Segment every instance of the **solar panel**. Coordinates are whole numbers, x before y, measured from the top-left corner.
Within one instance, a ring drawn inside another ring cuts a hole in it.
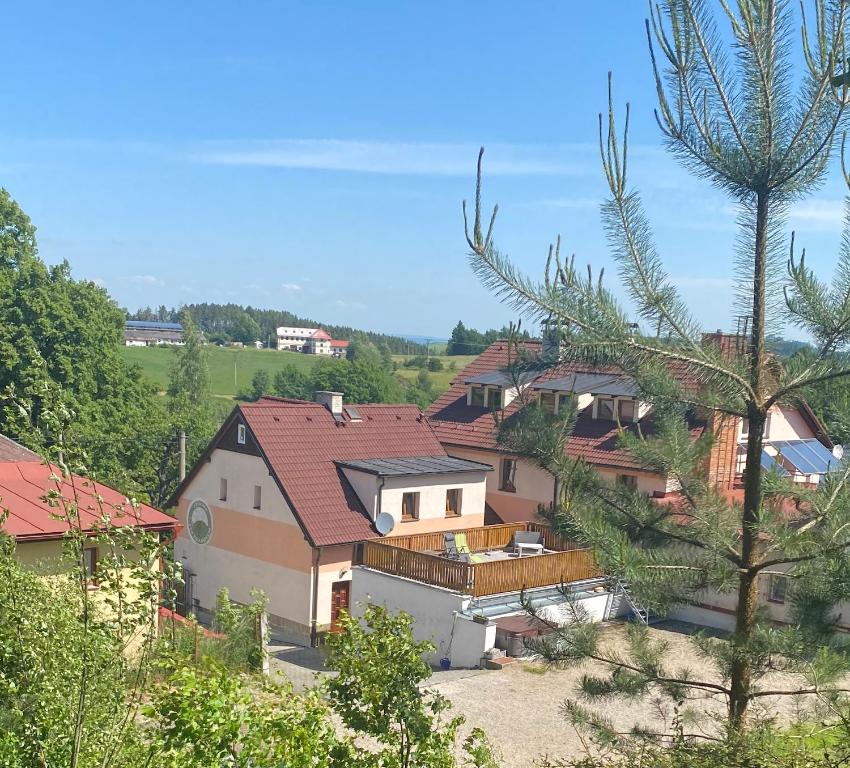
[[[784,441],[770,442],[781,454],[783,458],[788,461],[803,474],[824,474],[836,468],[839,462],[837,458],[833,456],[831,452],[816,439],[805,439],[807,440]]]
[[[789,472],[781,465],[776,461],[774,457],[769,454],[765,451],[762,451],[761,460],[761,464],[762,468],[769,471],[772,470],[776,471],[783,476],[788,476]]]

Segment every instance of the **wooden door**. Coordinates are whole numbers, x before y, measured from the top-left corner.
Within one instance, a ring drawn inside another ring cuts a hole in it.
[[[331,607],[331,621],[330,632],[338,632],[342,629],[339,623],[340,611],[349,611],[350,581],[340,581],[332,584]]]

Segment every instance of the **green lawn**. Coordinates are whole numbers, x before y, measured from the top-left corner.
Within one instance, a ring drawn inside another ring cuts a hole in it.
[[[238,393],[248,391],[254,374],[261,369],[268,370],[271,378],[288,363],[306,372],[318,361],[319,357],[293,352],[280,352],[276,350],[241,349],[225,348],[207,345],[211,382],[211,391],[215,396],[232,398]],[[139,364],[147,377],[161,389],[165,390],[168,380],[168,372],[175,350],[171,347],[123,347],[125,359]]]
[[[449,388],[450,383],[469,362],[475,359],[476,355],[464,356],[440,356],[439,358],[443,364],[443,370],[435,372],[428,371],[428,374],[437,389],[441,392]],[[396,371],[397,376],[411,382],[415,382],[420,369],[402,367],[403,360],[410,359],[406,356],[394,356],[393,359],[400,365]],[[448,368],[454,363],[454,371]]]
[[[230,400],[240,393],[249,391],[253,375],[260,369],[267,369],[272,380],[278,370],[290,363],[306,373],[321,357],[274,350],[241,349],[225,348],[207,345],[211,380],[211,391],[214,396]],[[128,361],[138,363],[151,381],[163,391],[167,386],[169,368],[175,352],[175,347],[123,347],[123,354]],[[439,392],[447,389],[451,381],[475,356],[439,356],[445,370],[428,373]],[[401,363],[407,358],[403,356],[393,356],[400,366],[395,374],[406,381],[415,382],[419,369],[401,367]],[[448,368],[454,362],[454,371]]]

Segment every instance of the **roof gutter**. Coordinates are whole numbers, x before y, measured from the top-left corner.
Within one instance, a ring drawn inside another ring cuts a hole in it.
[[[311,612],[310,629],[311,647],[317,647],[318,643],[317,623],[318,593],[319,570],[322,547],[313,547],[313,570],[312,589]]]

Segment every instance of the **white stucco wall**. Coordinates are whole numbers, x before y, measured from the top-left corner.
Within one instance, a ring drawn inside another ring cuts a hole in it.
[[[363,504],[374,522],[377,514],[378,498],[378,488],[379,480],[376,475],[344,467],[342,470],[360,500]]]
[[[456,623],[455,615],[463,611],[469,603],[468,597],[442,588],[423,584],[362,567],[355,567],[353,571],[351,605],[353,616],[362,615],[365,606],[370,603],[384,606],[392,612],[405,611],[415,618],[413,633],[417,641],[429,640],[435,644],[436,650],[425,659],[435,667],[448,649],[452,636],[452,627]]]
[[[248,602],[252,587],[261,588],[267,596],[269,613],[302,625],[309,625],[311,600],[311,550],[292,512],[261,458],[218,449],[211,454],[210,461],[202,466],[181,498],[177,514],[184,523],[187,506],[196,499],[202,499],[212,511],[214,532],[209,543],[199,544],[192,540],[184,527],[175,543],[175,557],[194,573],[193,596],[205,610],[214,608],[216,595],[221,587],[227,587],[233,600]],[[254,509],[254,485],[261,486],[261,508]],[[223,476],[228,480],[227,499],[220,500],[220,481]]]
[[[411,477],[384,477],[384,484],[380,491],[380,512],[392,515],[396,522],[398,533],[404,533],[402,519],[402,497],[407,492],[419,493],[418,521],[441,520],[446,519],[446,492],[451,489],[461,489],[461,518],[477,516],[483,519],[486,490],[485,476],[493,473],[483,472],[465,472],[442,475]]]

